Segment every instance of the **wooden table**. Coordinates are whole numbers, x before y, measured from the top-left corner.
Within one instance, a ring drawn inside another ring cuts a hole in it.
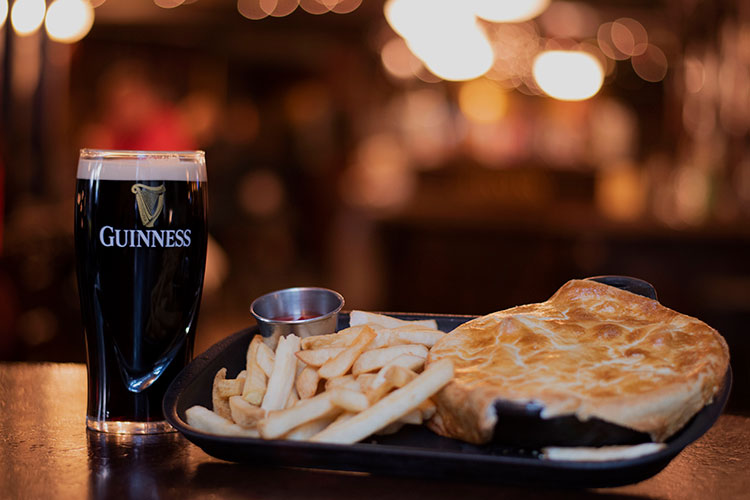
[[[52,364],[0,363],[0,498],[119,498],[146,499],[177,498],[181,499],[264,498],[304,499],[367,498],[459,499],[498,498],[632,498],[729,499],[750,498],[750,417],[724,414],[707,434],[686,449],[659,474],[641,483],[618,488],[591,490],[553,490],[542,485],[525,487],[466,483],[445,478],[441,481],[378,476],[367,474],[250,466],[225,462],[211,457],[176,433],[130,437],[87,432],[84,422],[86,389],[85,366],[77,364]]]

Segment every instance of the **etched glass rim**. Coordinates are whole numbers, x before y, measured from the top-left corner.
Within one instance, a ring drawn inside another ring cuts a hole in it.
[[[79,159],[93,160],[97,159],[108,160],[130,160],[153,159],[176,159],[188,161],[200,160],[205,159],[205,152],[202,150],[179,150],[175,151],[165,150],[120,150],[81,148],[79,154]]]

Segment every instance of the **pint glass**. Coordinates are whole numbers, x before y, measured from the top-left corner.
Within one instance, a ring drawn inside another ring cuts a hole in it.
[[[85,150],[80,152],[77,176],[75,215],[75,240],[78,284],[87,352],[88,386],[87,427],[95,431],[136,434],[171,431],[162,411],[162,398],[170,382],[191,358],[203,282],[207,240],[206,218],[207,214],[206,171],[203,152],[157,152]]]

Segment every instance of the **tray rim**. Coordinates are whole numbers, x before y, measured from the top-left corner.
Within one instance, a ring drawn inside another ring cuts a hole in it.
[[[404,445],[360,442],[353,444],[313,443],[303,441],[267,440],[257,438],[225,436],[207,433],[194,429],[179,415],[178,404],[183,390],[198,380],[212,362],[227,349],[258,332],[257,326],[250,326],[229,335],[208,348],[185,367],[170,385],[163,401],[163,408],[166,419],[180,433],[210,456],[234,462],[250,462],[250,460],[236,460],[223,453],[217,454],[212,449],[216,446],[256,447],[295,451],[303,448],[312,452],[327,452],[354,453],[365,457],[369,455],[381,456],[386,450],[396,456],[422,459],[474,461],[502,467],[504,465],[559,473],[564,472],[614,472],[631,468],[649,466],[659,468],[632,481],[617,482],[609,481],[602,483],[592,478],[590,487],[628,484],[646,479],[658,473],[687,446],[697,440],[711,428],[722,413],[730,394],[733,375],[730,363],[717,395],[712,402],[702,408],[667,444],[663,450],[641,457],[607,461],[563,461],[521,456],[511,456],[440,450]],[[425,319],[470,320],[478,316],[435,313],[381,312],[385,314],[408,319]],[[373,472],[356,464],[351,467],[322,467],[329,470],[349,470]],[[281,464],[296,467],[317,468],[321,467],[304,464]],[[342,311],[341,316],[348,316],[349,311]]]

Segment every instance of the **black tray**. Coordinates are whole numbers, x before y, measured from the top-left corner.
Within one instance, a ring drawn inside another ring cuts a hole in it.
[[[258,328],[252,327],[236,333],[213,346],[190,363],[170,385],[163,402],[164,412],[168,421],[189,440],[214,457],[230,461],[271,465],[355,471],[410,476],[540,484],[577,487],[596,487],[615,486],[637,482],[657,474],[688,445],[704,434],[719,417],[728,398],[732,379],[731,368],[727,371],[723,385],[713,402],[698,412],[683,429],[670,438],[663,450],[640,458],[602,462],[571,462],[542,459],[535,450],[496,444],[477,446],[436,435],[422,426],[406,426],[396,434],[370,438],[364,442],[346,445],[219,436],[201,432],[187,425],[184,411],[195,404],[211,408],[211,388],[216,371],[226,366],[228,377],[234,377],[244,366],[246,349]],[[393,314],[402,319],[436,319],[440,330],[449,331],[473,317],[467,316],[412,314]],[[348,325],[349,315],[343,312],[339,318],[339,329]]]

